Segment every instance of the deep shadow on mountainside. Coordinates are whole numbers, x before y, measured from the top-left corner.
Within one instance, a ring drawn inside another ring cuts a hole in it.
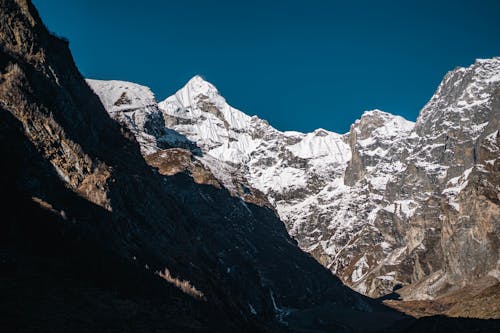
[[[162,176],[146,164],[131,133],[110,119],[99,100],[86,84],[73,62],[67,42],[51,35],[44,26],[31,2],[23,0],[0,0],[0,165],[1,212],[0,239],[0,324],[9,331],[38,332],[73,331],[214,332],[306,332],[403,331],[416,332],[425,329],[439,331],[449,328],[459,331],[496,331],[499,327],[498,322],[432,318],[414,320],[350,290],[311,257],[300,250],[271,210],[248,204],[230,196],[226,190],[194,183],[187,175]],[[156,272],[170,271],[170,279],[162,279]]]

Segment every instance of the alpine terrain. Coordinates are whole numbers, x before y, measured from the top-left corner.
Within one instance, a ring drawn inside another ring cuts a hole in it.
[[[373,297],[383,296],[402,286],[398,293],[407,301],[428,301],[455,294],[460,301],[474,297],[476,305],[458,306],[453,299],[418,314],[443,313],[459,316],[500,317],[500,260],[499,256],[500,218],[499,130],[500,108],[500,58],[478,60],[468,68],[458,68],[448,73],[429,102],[422,110],[416,122],[378,110],[366,111],[344,135],[317,128],[313,133],[282,132],[255,116],[249,116],[229,105],[214,86],[197,75],[174,95],[157,104],[149,88],[126,82],[86,80],[99,96],[111,116],[128,127],[140,143],[144,156],[169,174],[184,171],[190,173],[195,181],[225,187],[235,196],[252,203],[273,208],[302,249],[312,254],[319,262],[341,278],[344,283],[363,294]],[[472,285],[476,288],[473,294],[459,293]],[[494,306],[482,309],[493,301]]]
[[[278,131],[256,117],[250,117],[230,107],[213,86],[197,76],[174,96],[159,104],[148,88],[126,82],[85,80],[74,63],[67,40],[49,33],[30,0],[0,0],[0,191],[0,325],[5,332],[341,332],[499,331],[499,321],[435,316],[418,319],[402,313],[401,309],[414,315],[440,313],[429,306],[415,303],[465,290],[482,296],[470,298],[471,317],[497,317],[498,199],[498,59],[479,61],[469,69],[452,71],[415,124],[378,111],[367,113],[345,136],[321,130],[308,134]],[[405,285],[400,294],[408,301],[387,306],[346,286],[343,282],[371,297],[387,293],[397,282]],[[436,303],[454,316],[457,309],[456,297],[447,303]],[[482,307],[486,298],[491,301],[487,312]]]

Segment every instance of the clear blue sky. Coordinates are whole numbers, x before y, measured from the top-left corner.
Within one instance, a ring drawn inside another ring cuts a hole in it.
[[[50,30],[68,38],[76,62],[83,74],[88,78],[128,80],[149,86],[160,101],[172,94],[195,74],[200,74],[215,85],[233,106],[267,120],[278,129],[308,131],[321,127],[341,133],[348,131],[349,125],[366,110],[377,108],[414,120],[422,107],[431,96],[444,74],[457,66],[467,66],[477,58],[500,56],[500,0],[452,1],[425,0],[401,1],[345,1],[217,0],[139,0],[33,0]]]

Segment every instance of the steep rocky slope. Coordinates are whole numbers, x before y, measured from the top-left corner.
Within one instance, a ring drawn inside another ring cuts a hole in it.
[[[198,76],[189,81],[181,90],[158,105],[164,117],[166,129],[177,131],[181,136],[163,136],[162,141],[189,149],[183,141],[194,143],[198,161],[211,171],[221,184],[240,197],[244,191],[260,192],[275,209],[301,247],[342,279],[347,284],[362,293],[374,297],[388,294],[398,285],[408,286],[399,291],[406,300],[431,299],[445,295],[490,275],[498,281],[499,258],[498,245],[500,219],[499,206],[498,134],[500,77],[500,58],[476,61],[470,68],[458,68],[447,75],[415,123],[378,110],[365,112],[346,134],[342,135],[319,129],[311,133],[280,132],[258,117],[251,117],[231,107],[213,85]],[[103,89],[94,81],[88,81],[104,102],[109,96],[109,89]]]
[[[79,331],[252,332],[309,330],[320,331],[375,331],[388,328],[406,317],[345,287],[335,276],[298,248],[273,210],[246,202],[222,188],[198,183],[214,182],[204,165],[189,164],[192,157],[203,153],[194,148],[192,155],[176,154],[162,143],[162,138],[172,136],[187,144],[188,140],[163,128],[149,127],[158,109],[148,101],[138,101],[133,94],[118,93],[111,101],[116,113],[125,115],[119,120],[131,128],[123,127],[109,117],[99,99],[87,85],[74,64],[66,41],[56,38],[47,31],[31,3],[26,0],[0,0],[0,116],[1,160],[0,187],[3,192],[0,253],[1,325],[12,331]],[[161,164],[161,156],[148,155],[148,161],[159,169],[152,169],[144,160],[137,140],[142,144],[142,153],[165,149],[189,170],[191,177],[183,173],[172,174],[171,166]],[[129,85],[134,94],[150,93]],[[411,319],[392,328],[398,330],[410,324]]]
[[[499,178],[499,126],[500,58],[480,60],[468,68],[459,68],[447,74],[433,97],[421,112],[414,130],[419,139],[414,142],[415,147],[406,160],[406,171],[398,176],[386,196],[393,200],[415,200],[416,211],[408,219],[409,228],[406,233],[409,247],[415,250],[413,256],[414,264],[412,282],[419,282],[416,288],[411,288],[402,294],[407,298],[431,298],[489,275],[498,280],[499,258],[498,244],[500,233]],[[409,190],[420,194],[412,195]]]

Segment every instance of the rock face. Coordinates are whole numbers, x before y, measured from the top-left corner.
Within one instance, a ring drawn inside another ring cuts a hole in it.
[[[470,68],[458,68],[447,74],[435,94],[423,110],[415,123],[378,110],[365,112],[351,127],[349,133],[341,135],[320,129],[308,134],[296,132],[280,132],[258,117],[251,117],[229,106],[213,85],[196,76],[174,95],[158,104],[168,129],[174,130],[195,144],[200,160],[225,187],[232,190],[244,187],[248,191],[259,191],[275,209],[301,247],[357,291],[375,298],[389,293],[398,285],[407,286],[399,292],[406,299],[432,299],[474,283],[489,275],[499,280],[499,252],[498,248],[500,219],[499,204],[499,129],[500,58],[476,61]],[[105,101],[108,93],[91,82],[93,88]]]
[[[217,185],[231,182],[211,169],[210,158],[184,136],[160,126],[158,110],[148,89],[131,84],[90,82],[112,94],[109,100],[96,96],[79,73],[70,54],[67,42],[48,33],[31,3],[26,0],[0,0],[0,172],[0,188],[2,192],[0,234],[0,306],[2,326],[17,331],[137,331],[194,332],[371,331],[383,330],[406,317],[345,287],[341,281],[299,248],[272,209],[241,200],[236,189],[232,194]],[[221,117],[221,113],[205,100],[210,116]],[[249,196],[253,189],[242,187],[243,181],[233,181]],[[104,107],[126,127],[109,117]],[[186,144],[183,148],[173,148],[173,143]],[[148,166],[142,154],[155,168]]]
[[[419,193],[416,212],[409,220],[411,237],[406,239],[417,245],[414,255],[414,268],[411,282],[417,282],[413,288],[406,288],[402,293],[406,299],[432,298],[465,286],[487,276],[499,279],[499,255],[498,244],[500,235],[499,178],[499,126],[500,58],[479,60],[469,68],[459,68],[447,74],[434,96],[421,112],[414,131],[419,137],[411,154],[406,160],[408,175],[400,175],[395,183],[396,187],[388,193],[397,200],[410,200],[409,189]]]

